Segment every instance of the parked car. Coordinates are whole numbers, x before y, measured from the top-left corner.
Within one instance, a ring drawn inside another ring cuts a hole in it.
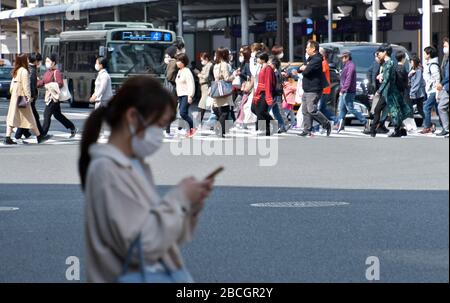
[[[0,63],[0,98],[10,98],[10,87],[12,79],[12,67],[8,65],[1,65],[1,60]]]
[[[360,110],[366,117],[370,117],[370,111],[372,104],[372,98],[374,93],[374,89],[370,87],[367,74],[374,60],[374,54],[381,45],[381,43],[357,42],[335,42],[331,43],[320,44],[327,52],[330,65],[332,88],[332,97],[329,106],[336,114],[338,110],[340,83],[340,73],[342,69],[342,62],[338,57],[344,50],[351,51],[353,62],[355,63],[357,71],[357,90],[355,99],[355,108]],[[410,54],[404,47],[397,45],[392,45],[393,49],[392,59],[395,60],[395,54],[400,50],[406,53],[406,67],[408,70],[409,64]],[[415,118],[418,125],[422,125],[422,120],[415,109],[416,114]],[[356,118],[352,115],[348,115],[347,118],[349,123]]]

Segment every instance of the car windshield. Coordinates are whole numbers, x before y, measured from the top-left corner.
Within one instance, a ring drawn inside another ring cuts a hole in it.
[[[109,73],[119,73],[126,74],[130,73],[139,74],[164,74],[165,69],[164,58],[165,51],[168,45],[152,44],[141,44],[119,43],[109,44],[108,50],[109,66]]]
[[[12,68],[4,67],[0,67],[0,79],[3,80],[11,80],[12,78],[11,74],[12,70]]]
[[[352,59],[356,66],[357,72],[360,73],[367,73],[367,72],[373,63],[374,61],[374,55],[375,50],[369,49],[363,48],[365,49],[357,48],[359,49],[354,49],[351,51],[352,55]]]

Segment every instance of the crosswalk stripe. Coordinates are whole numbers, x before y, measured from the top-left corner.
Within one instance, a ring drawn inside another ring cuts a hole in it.
[[[234,129],[227,134],[226,138],[223,138],[216,136],[214,131],[208,130],[199,130],[195,136],[191,139],[198,141],[228,141],[234,139],[276,140],[281,140],[289,138],[299,138],[299,135],[302,131],[298,129],[289,130],[287,133],[279,134],[269,137],[261,136],[257,136],[254,130]],[[49,140],[42,144],[45,145],[78,145],[82,138],[81,131],[73,138],[70,138],[70,133],[62,131],[52,131],[48,133],[53,137]],[[355,128],[349,127],[339,134],[333,131],[329,138],[340,138],[373,139],[368,135],[363,134],[361,128]],[[183,140],[191,140],[178,132],[178,129],[175,127],[171,129],[173,135],[175,136],[164,138],[163,143],[177,143]],[[442,137],[438,137],[434,134],[425,135],[417,133],[411,133],[401,139],[419,139],[423,138],[430,139],[445,139]],[[0,148],[8,148],[26,145],[36,145],[36,138],[33,137],[22,141],[26,144],[10,145],[5,145],[1,139],[0,143]],[[312,138],[326,138],[326,133],[321,133],[312,135]],[[107,138],[103,137],[98,140],[99,143],[107,143]],[[379,134],[376,138],[388,138],[388,134]]]

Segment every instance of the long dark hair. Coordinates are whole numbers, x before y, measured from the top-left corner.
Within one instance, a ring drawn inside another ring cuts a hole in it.
[[[244,65],[250,62],[251,54],[251,47],[246,45],[241,47],[242,51],[240,51],[240,54],[244,56],[244,62],[241,64]]]
[[[23,67],[24,68],[28,71],[28,58],[26,54],[18,54],[15,60],[14,68],[12,72],[12,76],[14,79],[17,75],[19,69]]]
[[[100,107],[91,113],[84,126],[84,130],[81,143],[79,163],[78,163],[81,182],[83,190],[85,189],[87,173],[91,158],[89,154],[89,149],[91,145],[97,142],[103,121],[111,127],[111,131],[113,132],[122,126],[123,118],[129,108],[135,108],[145,119],[153,117],[152,123],[156,122],[165,112],[168,107],[173,113],[172,122],[176,116],[176,101],[172,94],[164,88],[160,82],[151,76],[143,75],[129,78],[124,83],[117,93],[105,107]]]
[[[229,63],[230,55],[230,53],[228,49],[222,47],[216,50],[216,64],[220,64],[223,61],[227,63]]]
[[[421,62],[420,58],[416,55],[414,55],[411,59],[411,60],[413,63],[412,68],[415,70],[422,68]]]

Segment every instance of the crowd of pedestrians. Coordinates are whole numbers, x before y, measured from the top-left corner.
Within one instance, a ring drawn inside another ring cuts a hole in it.
[[[301,130],[300,136],[307,137],[319,132],[329,135],[334,131],[338,133],[345,131],[347,117],[350,113],[365,126],[363,133],[372,136],[390,133],[388,137],[404,137],[418,129],[413,116],[418,113],[423,119],[423,129],[417,133],[426,135],[434,133],[438,136],[448,136],[448,72],[448,38],[443,39],[443,61],[439,63],[439,51],[433,47],[425,47],[423,64],[417,55],[413,55],[407,63],[407,53],[398,51],[393,55],[393,48],[387,44],[381,45],[374,55],[374,62],[366,76],[374,91],[370,115],[365,115],[354,105],[357,87],[357,68],[353,60],[351,51],[345,50],[338,56],[342,63],[336,112],[330,110],[328,105],[332,102],[332,86],[327,52],[318,42],[311,40],[306,44],[304,65],[293,69],[289,63],[283,63],[284,48],[276,45],[270,50],[262,43],[242,46],[237,57],[239,61],[235,65],[230,49],[220,48],[212,54],[205,52],[200,54],[201,69],[191,66],[183,43],[178,43],[166,49],[164,62],[166,66],[164,87],[178,100],[177,112],[179,118],[178,133],[190,138],[196,135],[198,126],[210,128],[222,139],[229,135],[230,125],[243,130],[254,124],[256,135],[270,136],[275,133],[283,133],[292,128]],[[46,72],[40,78],[38,70],[43,59],[39,54],[34,53],[28,56],[18,55],[15,61],[11,91],[12,95],[7,120],[5,144],[17,144],[17,140],[30,137],[34,133],[39,144],[51,138],[48,134],[53,115],[69,132],[72,139],[77,133],[76,127],[61,111],[60,100],[64,87],[63,75],[57,68],[58,58],[55,53],[45,59]],[[106,106],[113,96],[107,59],[99,57],[94,64],[98,74],[95,84],[95,90],[89,101],[95,104],[95,108]],[[36,107],[39,87],[45,88],[45,111],[42,125]],[[439,117],[441,131],[437,133],[437,125],[432,122],[433,110]],[[199,116],[193,117],[192,109],[193,101],[198,101]],[[170,125],[165,130],[166,136],[172,137]],[[392,133],[387,127],[387,121],[394,127]],[[16,142],[11,138],[14,128]],[[211,112],[206,120],[206,112]]]
[[[348,115],[354,116],[364,127],[364,134],[374,137],[378,134],[389,134],[389,137],[404,137],[413,132],[426,135],[436,132],[436,124],[432,123],[432,111],[438,114],[442,129],[436,136],[448,136],[448,39],[444,39],[443,44],[444,60],[439,66],[438,51],[432,47],[424,48],[425,60],[423,66],[418,56],[407,57],[406,53],[399,51],[394,54],[392,46],[385,44],[381,45],[374,55],[374,62],[368,73],[368,80],[374,89],[373,100],[369,115],[365,115],[354,105],[357,89],[357,68],[353,60],[351,51],[345,50],[339,55],[343,67],[340,76],[337,111],[330,110],[329,106],[332,96],[330,69],[326,51],[318,42],[311,40],[306,45],[306,59],[303,65],[298,68],[292,68],[290,63],[283,63],[284,51],[282,47],[276,45],[270,50],[261,42],[239,48],[239,61],[234,70],[230,49],[222,48],[216,50],[213,57],[207,53],[201,53],[202,69],[177,68],[169,60],[179,51],[175,46],[166,51],[168,83],[177,86],[177,81],[172,81],[170,76],[184,78],[189,74],[189,94],[182,90],[172,90],[186,95],[193,95],[195,88],[194,82],[197,78],[201,88],[201,96],[199,104],[199,124],[194,120],[186,105],[190,105],[188,97],[178,95],[179,99],[180,116],[186,122],[185,133],[187,137],[193,137],[197,131],[196,125],[213,129],[218,136],[223,138],[229,134],[230,129],[227,125],[234,124],[234,128],[247,129],[249,125],[255,124],[255,134],[269,136],[275,133],[283,133],[292,128],[303,130],[299,135],[305,137],[321,132],[329,136],[333,130],[337,133],[344,132]],[[424,128],[419,133],[414,118],[416,113],[424,119]],[[221,95],[214,95],[217,86],[222,89]],[[189,62],[187,55],[182,54],[183,61]],[[209,119],[205,121],[205,114],[210,111]],[[185,87],[185,82],[181,80],[180,86]],[[387,122],[394,128],[390,131]],[[179,124],[179,130],[184,128]]]

